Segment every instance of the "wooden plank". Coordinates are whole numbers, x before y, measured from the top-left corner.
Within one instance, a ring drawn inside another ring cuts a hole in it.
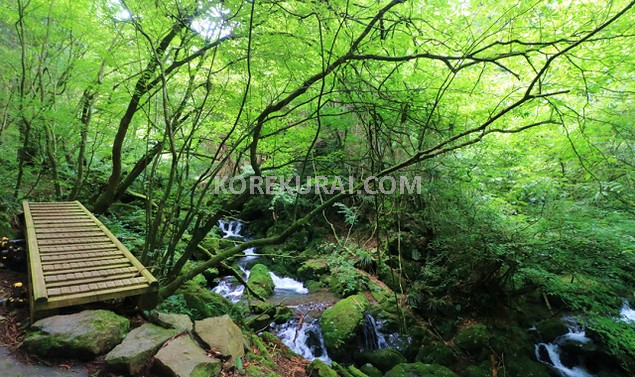
[[[73,262],[80,263],[86,262],[86,266],[90,266],[89,262],[102,261],[108,261],[120,260],[123,255],[120,252],[109,255],[99,255],[90,257],[81,255],[64,255],[65,258],[60,258],[52,260],[48,260],[42,259],[42,265],[44,270],[47,271],[47,266],[54,264],[65,263],[69,263]]]
[[[43,271],[45,276],[49,275],[53,275],[73,273],[81,272],[86,271],[85,267],[81,268],[71,268],[64,270],[65,269],[52,270]],[[89,271],[97,271],[107,269],[120,268],[131,267],[131,263],[127,262],[126,263],[107,265],[92,267]]]
[[[93,224],[93,222],[89,219],[72,219],[68,220],[62,219],[39,219],[36,225],[53,224],[65,224],[78,225]],[[65,226],[67,225],[62,225]]]
[[[154,276],[148,271],[146,267],[142,265],[115,236],[91,213],[80,203],[78,201],[77,203],[86,213],[104,232],[112,241],[119,248],[135,267],[137,267],[141,273],[147,280],[150,285],[158,287],[158,282]]]
[[[41,248],[43,246],[56,245],[66,245],[85,244],[108,243],[109,238],[104,235],[96,237],[70,237],[66,238],[44,239],[38,239],[38,244]]]
[[[77,252],[57,253],[41,254],[41,261],[44,263],[60,260],[66,260],[88,258],[94,258],[114,256],[115,255],[120,256],[124,255],[117,249],[113,248],[113,249],[103,251]]]
[[[118,299],[131,296],[136,296],[155,291],[151,291],[148,284],[140,284],[133,286],[129,286],[122,288],[107,289],[102,291],[92,292],[88,291],[75,294],[53,297],[43,305],[36,305],[35,311],[55,309],[68,306],[77,305],[114,299]]]
[[[44,240],[53,239],[67,239],[77,237],[80,235],[76,232],[68,232],[64,231],[60,232],[50,232],[41,234],[36,231],[37,238],[40,242]],[[102,236],[103,232],[96,230],[86,230],[81,233],[81,237],[93,237]]]
[[[34,229],[28,201],[24,201],[23,204],[27,234],[28,257],[29,263],[29,271],[32,293],[34,302],[45,301],[48,299],[46,289],[40,258],[36,235]]]
[[[75,285],[80,285],[90,283],[96,283],[103,282],[105,283],[110,282],[112,286],[110,287],[115,287],[114,281],[119,280],[132,278],[136,277],[136,272],[131,272],[126,274],[112,275],[105,277],[93,277],[85,279],[69,280],[63,280],[52,282],[47,282],[47,289]]]
[[[80,233],[84,231],[93,231],[99,228],[94,224],[79,224],[75,225],[71,224],[64,224],[60,225],[52,224],[39,224],[36,229],[36,234],[44,233],[59,232],[64,231],[72,233]]]
[[[87,271],[72,273],[52,275],[45,277],[46,281],[50,281],[53,282],[57,281],[74,280],[78,280],[94,278],[99,277],[103,278],[112,275],[117,275],[133,273],[138,273],[138,270],[132,266],[122,267],[113,268],[109,269],[97,270],[97,275],[95,276],[94,271]]]
[[[130,261],[124,257],[122,258],[110,259],[106,260],[86,261],[80,261],[76,262],[72,261],[67,261],[59,262],[52,264],[43,264],[42,268],[45,273],[50,271],[69,270],[75,270],[81,268],[89,268],[92,270],[93,267],[98,267],[110,265],[130,264]]]
[[[41,247],[40,249],[42,253],[56,252],[75,251],[83,251],[98,250],[113,247],[112,243],[96,243],[94,244],[88,244],[84,245],[80,244],[76,245],[60,246],[51,246],[49,245]]]

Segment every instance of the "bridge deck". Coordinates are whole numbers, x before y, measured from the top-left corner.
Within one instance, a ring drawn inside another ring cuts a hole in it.
[[[42,202],[38,203],[23,201],[29,256],[28,260],[30,280],[30,301],[32,318],[36,317],[36,313],[57,308],[132,296],[140,296],[145,306],[153,306],[158,294],[158,282],[151,274],[101,222],[96,218],[79,202]]]

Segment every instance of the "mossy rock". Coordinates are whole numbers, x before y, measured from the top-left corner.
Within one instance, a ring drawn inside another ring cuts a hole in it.
[[[385,377],[459,377],[459,376],[446,367],[434,364],[414,363],[404,363],[396,366],[386,373]]]
[[[365,374],[369,377],[383,377],[384,373],[370,363],[368,363],[363,365],[359,368],[361,372]]]
[[[332,307],[325,310],[320,320],[321,327],[325,345],[331,357],[341,360],[350,358],[354,351],[353,345],[355,344],[358,330],[364,323],[364,315],[370,304],[364,296],[360,295],[354,295],[342,300],[338,302]]]
[[[184,301],[187,306],[186,314],[189,314],[193,320],[199,320],[210,317],[218,317],[227,314],[236,322],[242,322],[242,315],[239,309],[233,303],[222,296],[208,289],[203,288],[192,281],[188,281],[180,287],[177,293],[183,296]]]
[[[293,310],[289,307],[278,305],[274,305],[270,303],[266,302],[258,301],[254,301],[249,304],[249,308],[252,314],[265,314],[269,316],[272,320],[271,321],[279,324],[283,324],[289,321],[293,316]]]
[[[311,377],[338,377],[338,374],[330,367],[326,363],[319,359],[314,359],[307,368],[307,374]]]
[[[490,361],[484,361],[477,365],[471,365],[466,368],[463,373],[463,377],[492,377],[492,367]],[[501,375],[503,374],[498,374]]]
[[[360,365],[368,363],[374,366],[382,372],[385,373],[393,368],[397,365],[407,362],[406,358],[399,352],[393,349],[381,349],[383,350],[367,351],[356,356],[357,363]]]
[[[312,280],[319,280],[320,277],[327,274],[329,271],[329,267],[327,263],[321,260],[317,259],[311,259],[304,262],[298,270],[298,275],[306,278]]]
[[[62,354],[85,360],[89,360],[99,355],[109,352],[123,340],[129,329],[129,320],[110,311],[104,310],[88,310],[68,315],[60,315],[44,318],[34,323],[21,346],[31,354],[41,357],[58,357]]]
[[[263,298],[267,298],[272,296],[274,291],[275,286],[272,278],[270,274],[269,270],[265,265],[258,263],[253,266],[249,275],[248,282],[250,286],[257,295]]]
[[[325,287],[323,285],[320,281],[312,280],[308,280],[304,282],[304,285],[311,293],[316,292]]]
[[[452,365],[456,362],[456,358],[451,348],[441,342],[431,341],[420,347],[414,361],[430,364],[438,364],[448,366]]]
[[[556,339],[556,338],[569,332],[568,326],[559,319],[550,319],[543,321],[536,325],[537,330],[541,337],[543,342],[549,343]]]
[[[490,341],[492,337],[489,330],[485,324],[474,324],[459,331],[454,341],[454,344],[469,355],[480,361],[486,358],[490,353]]]
[[[522,355],[515,358],[507,359],[505,364],[509,375],[517,377],[548,377],[552,376],[547,367],[541,363],[533,360],[526,356]]]

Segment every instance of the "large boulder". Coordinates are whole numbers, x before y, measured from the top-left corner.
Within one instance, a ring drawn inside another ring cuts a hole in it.
[[[543,321],[536,325],[536,328],[541,338],[544,343],[548,343],[553,342],[556,338],[569,332],[569,328],[562,320],[558,319],[549,319]]]
[[[275,286],[272,278],[267,267],[262,264],[257,264],[252,267],[249,275],[248,282],[249,285],[256,294],[260,296],[260,298],[267,298],[273,295],[274,290]]]
[[[354,295],[342,300],[338,302],[332,307],[325,310],[321,316],[320,323],[326,347],[330,356],[336,359],[348,359],[355,352],[353,347],[356,342],[357,332],[364,323],[364,315],[369,306],[368,300],[363,295]]]
[[[87,310],[76,314],[52,316],[38,321],[33,324],[22,345],[29,353],[44,357],[65,355],[73,356],[86,361],[109,351],[122,341],[128,331],[130,323],[128,319],[106,310]]]
[[[121,344],[117,345],[113,350],[108,353],[105,359],[106,365],[114,371],[127,373],[131,375],[135,375],[141,372],[149,362],[151,358],[165,342],[180,332],[179,330],[169,329],[169,330],[152,324],[146,323],[139,327],[132,330],[126,337]]]
[[[156,373],[161,376],[178,377],[215,377],[219,375],[221,370],[221,362],[217,359],[208,357],[206,352],[197,345],[187,333],[172,340],[155,355],[153,367]]]
[[[386,373],[385,377],[459,377],[459,376],[444,366],[432,364],[414,363],[404,363],[396,366],[387,373]]]
[[[150,316],[150,320],[154,323],[164,328],[171,329],[175,329],[181,332],[188,332],[193,330],[193,324],[191,320],[188,315],[184,314],[168,313],[156,312],[152,312]]]
[[[231,319],[227,314],[223,316],[208,318],[195,322],[194,330],[201,340],[206,343],[209,348],[214,348],[222,355],[227,357],[231,356],[228,365],[233,366],[238,358],[244,357],[244,345],[242,333],[240,329]]]
[[[397,365],[403,363],[407,362],[406,358],[396,350],[392,349],[380,349],[382,350],[367,351],[360,354],[356,357],[358,363],[361,365],[368,363],[374,366],[384,373],[387,372]]]

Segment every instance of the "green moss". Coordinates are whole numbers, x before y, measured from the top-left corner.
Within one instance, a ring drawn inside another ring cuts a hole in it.
[[[456,358],[451,348],[441,342],[434,341],[430,341],[422,345],[419,350],[416,356],[415,361],[419,362],[449,366],[455,364]]]
[[[321,327],[326,347],[329,353],[334,357],[350,356],[351,352],[346,348],[354,344],[358,328],[362,325],[364,318],[364,314],[369,306],[369,303],[365,297],[360,295],[354,295],[338,302],[332,307],[325,310],[320,320]]]
[[[386,373],[385,377],[457,377],[459,376],[447,368],[441,365],[417,363],[409,363],[407,364],[400,364],[396,366],[387,373]]]
[[[365,374],[369,377],[383,377],[384,373],[382,372],[377,368],[371,364],[368,363],[363,365],[359,368],[361,372]]]
[[[364,364],[368,363],[374,366],[384,373],[388,371],[397,365],[403,363],[407,362],[406,358],[400,353],[396,350],[392,349],[384,349],[380,350],[363,352],[356,357],[359,364]]]
[[[310,291],[308,292],[315,292],[323,288],[324,287],[320,281],[312,280],[308,280],[304,282],[305,287]]]
[[[486,325],[482,324],[475,324],[460,330],[454,341],[455,345],[468,354],[478,360],[482,360],[490,354],[490,341],[491,337],[490,332]]]
[[[322,260],[316,259],[311,259],[304,262],[298,270],[298,275],[307,278],[305,279],[318,280],[322,276],[328,273],[329,269],[328,264]]]
[[[257,264],[252,267],[249,277],[248,282],[250,286],[260,297],[267,298],[273,295],[274,288],[274,284],[268,269],[265,265],[261,264]]]
[[[165,305],[159,306],[158,311],[187,314],[194,320],[199,320],[204,318],[221,316],[227,314],[231,317],[234,322],[242,322],[242,314],[238,307],[222,296],[208,289],[203,288],[194,282],[188,280],[176,293],[182,295],[185,306],[182,311],[175,311],[172,307]]]
[[[324,362],[318,359],[314,359],[307,368],[307,372],[310,377],[338,377],[338,374]]]
[[[553,341],[556,338],[567,333],[568,333],[568,326],[558,319],[549,319],[539,323],[536,327],[543,341],[548,343]]]
[[[546,366],[523,355],[518,357],[506,360],[506,368],[509,374],[518,377],[550,377],[551,374]]]
[[[464,377],[492,377],[492,369],[490,361],[484,361],[477,365],[472,365],[467,367],[463,373]]]

